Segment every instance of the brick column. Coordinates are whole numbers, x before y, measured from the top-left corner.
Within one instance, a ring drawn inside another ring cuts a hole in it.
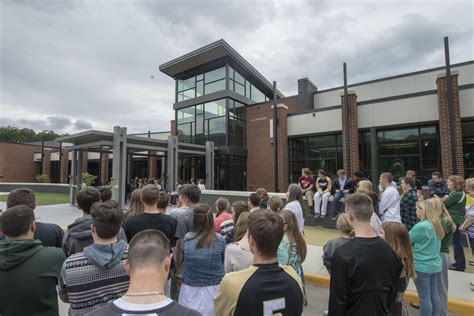
[[[348,91],[349,119],[349,126],[346,126],[346,111],[344,110],[345,104],[345,99],[344,94],[341,95],[342,127],[342,135],[343,167],[346,171],[350,169],[351,174],[352,173],[360,169],[359,162],[358,130],[357,107],[357,95],[352,91]],[[347,165],[347,148],[346,144],[347,138],[347,133],[349,134],[350,166]]]
[[[42,168],[42,174],[50,176],[51,174],[51,149],[47,148],[44,148],[44,154]]]
[[[171,120],[170,123],[170,128],[171,136],[177,136],[177,127],[176,122],[175,120]]]
[[[88,152],[89,151],[85,150],[83,152],[83,168],[82,173],[84,173],[88,172]]]
[[[68,157],[69,152],[65,149],[62,149],[62,156],[60,157],[61,161],[60,179],[60,183],[68,183],[69,179],[68,167],[69,159],[69,155]]]
[[[460,113],[459,91],[458,84],[458,74],[453,72],[451,78],[453,109],[451,113],[448,107],[447,90],[447,82],[445,74],[439,75],[436,81],[437,87],[438,102],[439,120],[440,140],[442,172],[445,177],[447,177],[453,174],[453,162],[455,159],[457,166],[457,175],[464,176],[463,152]],[[454,116],[454,124],[452,127],[450,120],[450,114]],[[453,155],[451,148],[451,143],[455,143],[455,152]]]
[[[103,184],[107,183],[109,179],[108,180],[109,168],[109,153],[102,153],[101,166],[100,170],[101,170],[100,178],[100,182]]]
[[[289,172],[288,159],[288,127],[287,121],[288,107],[283,104],[278,104],[277,107],[278,127],[277,131],[278,151],[278,180],[279,192],[286,192],[288,185]]]
[[[148,178],[152,178],[156,179],[157,173],[157,167],[156,169],[157,164],[157,160],[156,156],[153,155],[157,153],[154,151],[149,151],[149,154],[152,156],[149,156],[148,163]]]

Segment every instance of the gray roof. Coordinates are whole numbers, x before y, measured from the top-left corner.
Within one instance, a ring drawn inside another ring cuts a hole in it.
[[[160,65],[158,70],[176,79],[178,75],[188,70],[208,63],[227,56],[246,71],[264,87],[271,91],[273,90],[273,84],[269,81],[224,40],[222,39],[216,41],[191,52],[167,62]],[[277,91],[277,95],[281,98],[285,96],[279,91]]]

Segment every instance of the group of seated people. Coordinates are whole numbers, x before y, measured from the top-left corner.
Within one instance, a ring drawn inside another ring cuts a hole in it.
[[[0,291],[0,315],[58,315],[58,297],[69,305],[69,315],[133,315],[137,314],[178,315],[301,315],[306,302],[312,298],[305,296],[303,263],[308,252],[304,236],[303,191],[299,184],[290,184],[286,194],[286,205],[278,196],[270,196],[263,188],[249,195],[247,201],[230,202],[220,197],[213,206],[200,204],[201,190],[197,185],[187,184],[180,187],[178,205],[169,212],[170,195],[151,184],[132,191],[129,209],[124,212],[105,190],[103,196],[96,188],[88,187],[76,193],[76,205],[84,214],[68,226],[65,234],[58,225],[36,222],[34,212],[36,206],[34,192],[28,189],[17,189],[10,192],[7,201],[7,209],[0,218],[0,233],[6,237],[0,243],[0,284],[7,284],[8,291]],[[451,205],[455,199],[465,204],[462,177],[450,176],[447,183],[452,193],[443,201],[438,197],[418,202],[413,176],[403,177],[401,198],[394,186],[392,174],[383,173],[379,180],[382,191],[380,198],[372,189],[372,183],[367,180],[356,181],[355,192],[344,196],[345,181],[339,183],[345,204],[345,213],[337,217],[337,226],[343,233],[342,238],[329,242],[324,248],[323,260],[331,275],[329,315],[403,315],[403,293],[410,278],[414,278],[420,297],[422,314],[447,309],[447,270],[450,266],[449,245],[453,239],[457,269],[462,268],[460,258],[456,257],[455,236],[465,230],[474,233],[474,207],[469,208],[472,218],[465,219],[458,211],[459,205]],[[466,187],[470,195],[474,197],[474,182],[469,179]],[[433,287],[434,280],[438,282],[437,297],[425,288]],[[410,208],[414,199],[415,209]]]

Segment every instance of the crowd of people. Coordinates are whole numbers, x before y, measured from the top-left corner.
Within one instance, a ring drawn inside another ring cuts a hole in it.
[[[379,180],[380,195],[373,191],[373,184],[359,172],[348,178],[344,170],[338,170],[336,179],[331,179],[320,169],[316,180],[303,168],[299,184],[289,184],[285,201],[261,188],[244,200],[232,202],[221,196],[213,206],[201,203],[201,188],[196,184],[183,184],[178,187],[177,206],[170,210],[170,196],[153,182],[133,189],[128,209],[124,212],[111,197],[110,189],[85,188],[76,194],[76,205],[84,214],[68,226],[65,233],[58,225],[36,221],[34,213],[36,205],[34,192],[28,189],[15,189],[7,197],[7,209],[0,218],[0,231],[4,239],[0,243],[0,284],[6,284],[9,291],[0,291],[0,315],[58,315],[58,297],[69,305],[69,315],[115,315],[136,314],[181,315],[301,315],[304,307],[311,298],[306,296],[303,266],[308,251],[305,239],[304,222],[305,196],[315,217],[325,217],[329,196],[333,196],[333,215],[342,237],[327,242],[323,249],[323,262],[330,275],[329,315],[404,315],[403,295],[410,279],[414,280],[420,299],[420,315],[447,315],[448,269],[464,270],[466,264],[460,236],[466,231],[472,246],[474,242],[474,206],[471,201],[466,210],[466,192],[474,198],[474,179],[464,180],[457,176],[449,176],[447,182],[435,173],[429,191],[430,197],[423,197],[414,174],[410,173],[401,180],[401,196],[391,173],[381,173]],[[453,243],[455,259],[452,265],[448,248]],[[345,211],[339,214],[338,201],[344,199]]]

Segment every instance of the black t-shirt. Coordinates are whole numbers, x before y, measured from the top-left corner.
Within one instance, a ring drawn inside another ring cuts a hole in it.
[[[322,191],[326,191],[328,187],[329,184],[328,179],[327,177],[323,179],[318,177],[317,182],[319,186]]]
[[[34,239],[40,240],[44,246],[49,247],[56,247],[61,248],[64,234],[64,232],[61,227],[56,224],[48,223],[36,222],[36,230],[34,234]]]
[[[127,218],[124,224],[124,230],[128,241],[131,241],[134,235],[144,230],[149,229],[154,229],[158,230],[162,232],[167,236],[170,241],[174,240],[176,231],[176,227],[177,223],[175,219],[168,215],[161,213],[145,213]]]
[[[214,305],[216,315],[252,316],[271,315],[274,313],[279,313],[284,316],[302,315],[304,295],[300,284],[299,277],[293,269],[287,266],[280,266],[277,262],[272,264],[262,264],[254,265],[247,269],[229,274],[225,276],[220,286]]]
[[[388,315],[390,306],[396,299],[397,286],[403,266],[398,256],[386,242],[379,237],[369,238],[356,238],[337,248],[333,256],[330,284],[329,315]]]

